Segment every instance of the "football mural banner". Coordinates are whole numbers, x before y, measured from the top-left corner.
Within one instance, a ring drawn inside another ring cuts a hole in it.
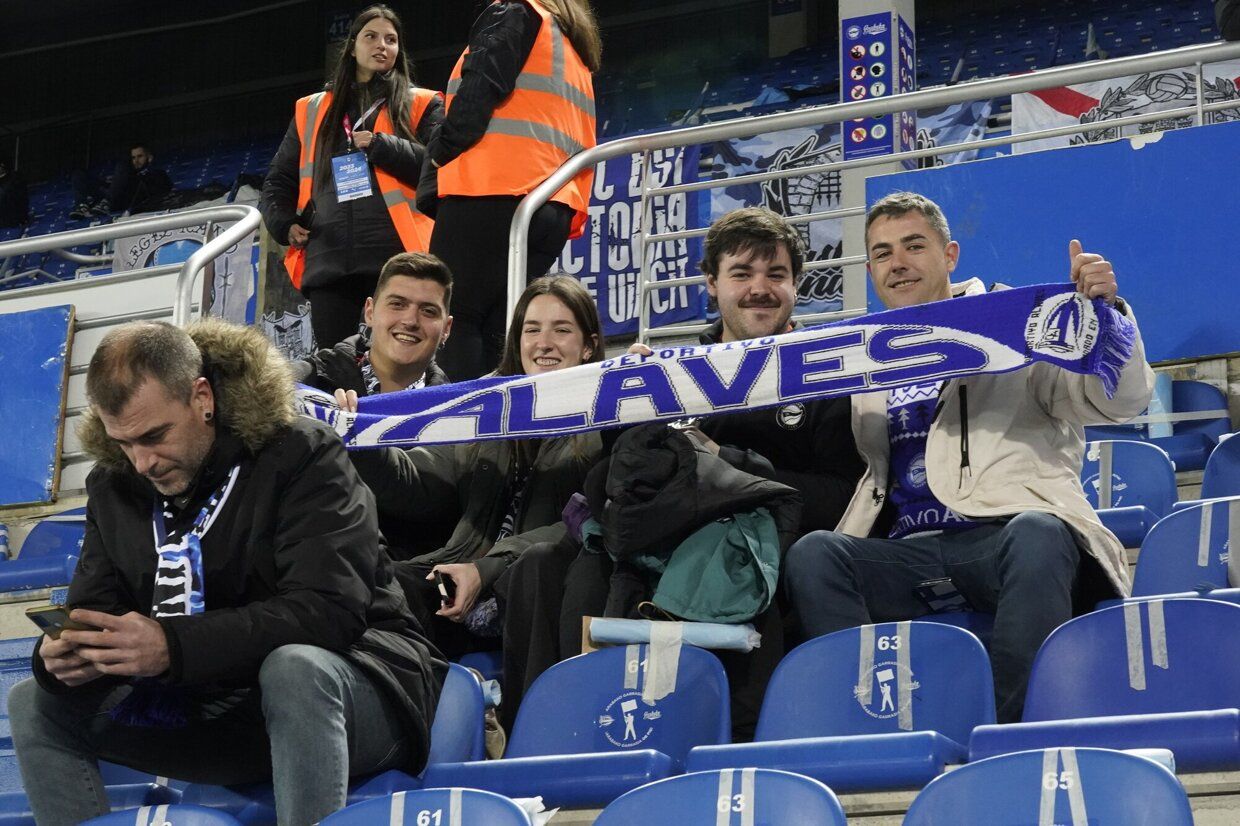
[[[606,336],[636,333],[639,313],[638,288],[643,220],[640,197],[643,183],[642,154],[627,156],[598,163],[584,236],[570,241],[550,271],[575,275],[596,300]],[[655,235],[706,226],[710,216],[702,212],[707,201],[705,193],[693,192],[652,197],[650,233]],[[692,238],[647,245],[645,252],[656,280],[698,275],[703,239]],[[700,153],[698,145],[650,152],[649,186],[660,187],[697,181]],[[651,323],[657,326],[700,318],[702,305],[701,286],[683,286],[651,293]]]
[[[1108,395],[1113,393],[1136,344],[1136,326],[1100,299],[1088,300],[1070,284],[1043,284],[887,311],[865,317],[758,339],[698,346],[675,346],[536,375],[492,376],[476,380],[361,398],[356,413],[340,410],[332,396],[304,386],[297,391],[301,413],[333,426],[349,449],[359,449],[566,435],[653,421],[665,421],[792,404],[969,375],[1010,372],[1040,361],[1077,373],[1097,376]]]
[[[1077,124],[1100,124],[1128,116],[1194,106],[1196,102],[1196,76],[1191,70],[1170,70],[1012,95],[1012,133],[1019,134]],[[1100,129],[1084,133],[1013,144],[1014,152],[1029,152],[1097,142],[1190,126],[1196,122],[1193,114],[1185,114],[1140,124]],[[1205,113],[1205,123],[1217,123],[1240,119],[1240,61],[1229,61],[1203,66],[1203,90],[1205,104],[1235,99],[1238,106]]]
[[[722,141],[710,147],[711,176],[721,178],[768,171],[780,171],[841,161],[843,157],[838,124],[779,131],[751,138]],[[710,214],[716,218],[744,206],[764,206],[786,217],[841,208],[842,184],[839,171],[815,172],[795,177],[711,189]],[[983,136],[994,102],[988,100],[919,111],[916,118],[916,149],[978,141]],[[804,271],[798,286],[797,314],[840,311],[843,305],[843,270],[839,266]],[[804,245],[807,262],[843,258],[842,221],[835,219],[795,225]],[[964,150],[935,158],[922,159],[922,165],[930,166],[975,159],[978,150]]]

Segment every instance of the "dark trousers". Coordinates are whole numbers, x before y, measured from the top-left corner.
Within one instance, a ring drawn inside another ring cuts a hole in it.
[[[813,532],[794,544],[786,557],[784,580],[794,614],[807,638],[866,624],[910,620],[930,613],[914,588],[923,581],[948,577],[976,610],[996,614],[990,652],[999,723],[1020,721],[1031,664],[1038,649],[1052,630],[1072,617],[1072,598],[1081,556],[1072,533],[1060,519],[1044,513],[1025,512],[1004,522],[988,523],[966,530],[902,539],[860,539],[829,531]]]
[[[349,276],[323,286],[302,288],[302,293],[311,305],[311,324],[317,348],[329,348],[346,338],[357,333],[363,322],[363,311],[366,299],[372,295],[378,279],[378,272],[371,278]]]
[[[538,676],[561,660],[580,653],[584,618],[607,614],[611,576],[615,566],[608,556],[580,550],[580,544],[570,536],[557,543],[539,543],[528,548],[497,582],[495,588],[504,606],[504,697],[499,716],[505,728],[511,732],[522,697]],[[783,654],[783,621],[775,605],[752,621],[762,638],[761,646],[751,652],[715,652],[725,668],[731,691],[733,738],[736,742],[751,741],[768,681]]]
[[[473,379],[489,372],[498,365],[504,344],[508,285],[508,240],[512,220],[521,199],[515,196],[464,197],[448,195],[439,202],[429,251],[444,261],[453,274],[454,284],[451,312],[454,320],[452,333],[444,349],[437,357],[437,362],[454,381]],[[562,251],[571,228],[572,210],[561,204],[552,202],[543,205],[533,215],[528,233],[527,280],[531,281],[545,274]]]
[[[558,543],[537,543],[527,548],[496,582],[495,590],[503,610],[503,646],[504,692],[499,717],[506,730],[511,731],[521,699],[537,677],[557,662],[581,652],[582,617],[602,615],[606,606],[609,581],[613,564],[607,555],[582,552],[575,538],[567,536]]]

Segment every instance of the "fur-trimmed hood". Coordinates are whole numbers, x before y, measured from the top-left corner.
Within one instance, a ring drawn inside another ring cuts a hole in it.
[[[203,319],[188,326],[186,330],[204,355],[215,397],[218,426],[230,430],[253,454],[294,420],[293,385],[288,361],[256,328],[240,326],[217,319]],[[84,415],[78,431],[83,448],[97,463],[116,470],[133,470],[122,450],[106,433],[101,421],[91,408]]]

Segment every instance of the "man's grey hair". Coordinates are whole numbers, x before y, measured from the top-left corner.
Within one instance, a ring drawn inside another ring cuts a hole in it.
[[[904,191],[889,194],[876,202],[867,213],[865,227],[866,246],[868,251],[868,234],[871,224],[880,217],[897,218],[914,211],[920,213],[940,236],[944,246],[952,240],[949,226],[942,210],[934,201],[920,194]]]

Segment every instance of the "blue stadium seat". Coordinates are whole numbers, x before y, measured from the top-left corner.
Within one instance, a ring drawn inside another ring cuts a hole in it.
[[[1240,606],[1208,599],[1156,599],[1099,610],[1074,619],[1052,632],[1037,655],[1031,672],[1022,723],[999,726],[978,726],[970,741],[970,760],[1034,748],[1065,746],[1113,748],[1171,748],[1178,766],[1189,771],[1240,769]]]
[[[60,513],[42,520],[31,530],[22,544],[18,558],[0,562],[0,591],[11,591],[37,589],[65,585],[70,581],[78,558],[85,529],[84,507]]]
[[[490,826],[529,826],[530,820],[524,810],[510,799],[490,792],[475,789],[447,788],[403,792],[354,804],[323,819],[322,826],[372,826],[380,823],[395,826],[431,826],[435,824],[476,824]]]
[[[1226,396],[1217,388],[1204,382],[1183,380],[1172,382],[1171,409],[1174,414],[1222,414],[1204,418],[1172,422],[1172,435],[1150,438],[1148,425],[1107,425],[1086,427],[1086,437],[1091,440],[1109,439],[1134,441],[1147,441],[1165,450],[1171,458],[1178,471],[1200,470],[1205,467],[1208,457],[1221,437],[1229,431]]]
[[[798,646],[781,661],[768,686],[752,744],[696,747],[689,755],[688,771],[756,766],[797,772],[812,777],[838,791],[919,787],[941,772],[945,765],[965,761],[965,744],[973,727],[995,722],[993,681],[986,652],[978,640],[961,628],[935,623],[909,622],[865,626],[825,635]]]
[[[165,786],[149,783],[105,787],[112,813],[126,812],[128,818],[125,822],[131,824],[135,822],[136,811],[139,807],[175,804],[179,802],[179,793]],[[35,826],[35,821],[26,794],[20,791],[0,793],[0,826]]]
[[[1153,445],[1141,442],[1107,440],[1087,442],[1080,477],[1087,497],[1105,526],[1116,534],[1125,547],[1138,547],[1148,531],[1161,517],[1170,511],[1177,497],[1175,468],[1165,451]]]
[[[961,628],[971,633],[978,638],[988,650],[993,633],[994,614],[982,612],[966,611],[955,611],[927,615],[917,618],[921,622],[934,622]]]
[[[145,806],[136,810],[116,811],[110,814],[90,819],[83,823],[95,826],[240,826],[240,822],[226,813],[200,806],[175,804],[171,805]]]
[[[716,656],[688,645],[681,648],[675,671],[675,690],[650,704],[642,697],[649,669],[648,645],[632,645],[595,651],[558,663],[535,680],[520,707],[503,760],[428,766],[424,779],[427,786],[461,786],[486,789],[512,797],[542,796],[548,806],[599,807],[636,787],[681,771],[690,748],[702,744],[730,741],[730,711],[727,679]]]
[[[1134,576],[1132,595],[1136,597],[1187,591],[1203,591],[1240,585],[1228,581],[1228,547],[1232,519],[1240,520],[1240,496],[1206,501],[1189,508],[1173,512],[1157,523],[1142,545]]]
[[[460,665],[450,664],[432,726],[428,764],[481,760],[485,757],[484,700],[482,689],[474,675]],[[227,811],[246,824],[275,822],[274,794],[270,782],[243,786],[225,787],[191,783],[184,788],[183,799],[187,802]],[[374,775],[352,778],[347,799],[351,803],[388,795],[397,792],[422,787],[422,781],[398,770],[389,770]]]
[[[1173,773],[1163,766],[1144,757],[1103,749],[1077,748],[1052,748],[999,756],[964,766],[933,780],[916,797],[903,820],[904,826],[1026,826],[1033,823],[1078,824],[1158,824],[1162,826],[1192,826],[1193,819],[1188,797]]]
[[[1206,499],[1240,495],[1240,438],[1232,438],[1221,441],[1211,454],[1204,471],[1202,483],[1201,498]]]
[[[799,774],[767,769],[744,768],[692,773],[658,781],[628,792],[607,806],[594,822],[595,826],[629,826],[636,823],[645,826],[741,826],[745,824],[814,824],[818,826],[846,826],[845,814],[835,794],[824,784]]]
[[[462,656],[458,661],[462,666],[477,670],[487,680],[501,680],[503,671],[502,664],[502,651],[498,650],[473,652]]]

